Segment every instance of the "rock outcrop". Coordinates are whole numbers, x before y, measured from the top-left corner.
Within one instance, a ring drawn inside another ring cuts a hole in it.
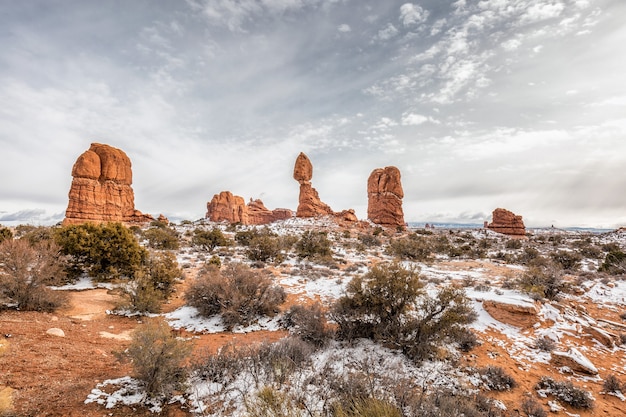
[[[532,327],[535,323],[539,322],[539,314],[540,308],[537,304],[529,302],[521,303],[522,302],[513,303],[509,303],[490,300],[484,300],[482,304],[485,311],[495,319],[503,323],[522,328]]]
[[[274,210],[268,210],[260,199],[252,200],[246,205],[242,197],[234,195],[229,191],[222,191],[221,193],[214,195],[211,201],[207,205],[207,210],[206,217],[212,221],[217,222],[240,223],[246,225],[256,225],[267,224],[276,221],[291,218],[293,214],[292,210],[279,208]]]
[[[368,219],[376,224],[389,227],[400,226],[404,226],[405,224],[402,206],[402,199],[404,195],[401,183],[401,175],[398,168],[392,166],[388,167],[375,169],[369,176],[367,185],[368,197]]]
[[[575,348],[571,347],[568,351],[562,352],[552,351],[551,356],[550,363],[555,366],[561,368],[565,367],[574,372],[590,375],[597,375],[598,371],[594,364],[586,357]]]
[[[89,149],[79,156],[72,169],[72,175],[73,179],[69,193],[69,201],[64,224],[74,224],[88,222],[98,222],[117,221],[127,223],[144,223],[154,220],[152,216],[144,214],[134,208],[134,193],[132,187],[132,176],[131,161],[123,151],[105,144],[93,143]]]
[[[313,217],[329,215],[334,215],[333,210],[326,204],[322,202],[316,189],[312,187],[311,181],[313,173],[313,167],[311,161],[302,151],[297,158],[295,163],[293,177],[300,184],[299,203],[296,214],[297,217]]]
[[[526,236],[525,226],[522,219],[522,216],[516,215],[512,212],[502,208],[498,208],[493,211],[492,218],[492,222],[487,225],[487,228],[496,232],[512,236]]]

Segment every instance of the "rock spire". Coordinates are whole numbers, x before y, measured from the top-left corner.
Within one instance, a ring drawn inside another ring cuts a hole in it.
[[[368,179],[367,187],[368,195],[368,219],[376,224],[389,227],[405,225],[402,203],[404,195],[401,183],[401,175],[399,169],[393,166],[382,168],[378,168],[372,171]]]

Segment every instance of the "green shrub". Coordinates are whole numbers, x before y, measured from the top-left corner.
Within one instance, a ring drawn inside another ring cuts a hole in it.
[[[2,241],[13,239],[13,234],[9,228],[4,227],[0,226],[0,243],[4,242]]]
[[[297,255],[301,258],[327,258],[332,256],[331,243],[328,238],[326,232],[309,231],[305,231],[295,246]]]
[[[458,337],[465,336],[462,331],[463,326],[474,321],[476,316],[462,290],[453,288],[443,288],[434,298],[423,294],[418,274],[414,269],[406,269],[400,263],[376,265],[365,275],[354,278],[347,286],[346,295],[337,300],[330,315],[338,325],[337,336],[343,339],[369,338],[388,346],[400,349],[410,358],[418,362],[434,355],[437,346],[446,341],[455,342]]]
[[[555,252],[550,253],[550,257],[551,257],[553,261],[561,265],[562,269],[569,271],[574,271],[578,269],[582,256],[578,253],[574,251],[559,250]]]
[[[142,382],[148,398],[160,398],[169,399],[177,391],[183,390],[188,371],[184,365],[191,351],[192,346],[185,341],[179,340],[174,337],[168,325],[163,322],[150,322],[136,329],[133,335],[132,341],[125,355],[131,360],[133,368],[133,376]]]
[[[530,294],[537,297],[546,298],[553,300],[557,298],[560,293],[567,287],[563,279],[563,272],[559,263],[545,262],[541,258],[537,258],[530,265],[528,269],[521,277],[519,283],[521,289]]]
[[[611,249],[606,255],[603,263],[599,269],[599,271],[606,272],[612,274],[626,274],[626,253],[622,252],[619,248],[617,249]]]
[[[146,230],[142,234],[143,238],[147,240],[149,248],[167,250],[177,250],[180,246],[178,233],[172,228],[165,226],[160,227],[152,227]]]
[[[510,239],[505,243],[505,247],[508,249],[520,249],[522,248],[522,244],[521,240],[517,239]]]
[[[209,231],[202,229],[194,229],[192,240],[192,245],[203,249],[212,252],[216,247],[223,246],[231,246],[231,241],[225,237],[220,229],[214,228]]]
[[[183,276],[182,270],[180,269],[175,255],[169,252],[158,252],[156,253],[151,253],[146,262],[146,271],[155,289],[157,290],[166,298],[170,296],[174,290],[174,286],[177,279],[181,279]]]
[[[140,246],[132,232],[126,227],[120,223],[112,223],[100,224],[86,223],[77,225],[69,225],[57,229],[54,236],[55,240],[60,246],[63,253],[69,256],[69,273],[74,276],[86,273],[103,280],[107,280],[119,277],[132,277],[135,273],[141,267],[147,256],[147,251]]]
[[[254,229],[246,231],[237,232],[235,236],[235,240],[242,245],[247,247],[246,252],[248,259],[255,261],[265,262],[282,259],[281,249],[282,243],[276,234],[271,232],[268,228],[261,229]]]
[[[231,263],[221,270],[212,265],[207,265],[199,272],[197,277],[185,294],[185,298],[188,304],[196,308],[203,316],[211,316],[220,313],[224,324],[229,330],[236,325],[247,325],[260,316],[273,316],[279,311],[278,306],[284,302],[286,297],[284,289],[278,285],[274,285],[272,279],[265,274],[251,269],[245,265],[237,263]]]
[[[399,258],[412,261],[427,261],[430,257],[432,249],[428,238],[414,234],[409,237],[400,238],[391,240],[387,248],[386,252]]]
[[[47,285],[58,285],[65,282],[66,276],[64,269],[64,258],[60,255],[58,246],[52,242],[41,242],[31,245],[27,240],[19,239],[9,239],[0,243],[0,305],[9,305],[21,310],[43,311],[50,312],[66,303],[66,297],[64,293],[51,290]]]

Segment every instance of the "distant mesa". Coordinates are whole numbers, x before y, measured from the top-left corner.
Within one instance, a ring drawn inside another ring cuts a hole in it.
[[[206,218],[212,221],[217,222],[239,223],[246,225],[259,225],[271,223],[275,221],[288,219],[294,216],[291,210],[282,208],[271,210],[267,209],[261,200],[255,200],[251,199],[247,206],[243,197],[234,195],[229,191],[223,191],[218,194],[214,195],[211,201],[207,203],[207,209]]]
[[[399,169],[393,166],[382,168],[378,168],[372,171],[368,179],[367,187],[368,197],[368,219],[373,223],[388,227],[401,226],[405,225],[402,203],[404,195],[401,180],[401,175]]]
[[[88,222],[104,222],[113,221],[134,224],[151,222],[154,218],[135,209],[134,202],[134,193],[132,187],[132,176],[131,161],[123,151],[105,144],[92,143],[89,149],[79,156],[72,169],[72,175],[73,179],[69,193],[69,201],[64,224],[74,224]]]
[[[522,216],[516,215],[512,212],[502,208],[496,208],[492,214],[492,222],[486,225],[487,228],[496,232],[507,235],[521,237],[526,235],[525,226],[522,219]]]
[[[300,183],[299,200],[296,216],[302,218],[308,218],[324,216],[332,216],[337,221],[341,223],[347,222],[348,223],[357,222],[358,220],[353,209],[344,210],[340,212],[334,212],[328,204],[322,202],[316,189],[312,187],[313,167],[311,162],[307,155],[301,152],[298,156],[294,165],[293,178]]]

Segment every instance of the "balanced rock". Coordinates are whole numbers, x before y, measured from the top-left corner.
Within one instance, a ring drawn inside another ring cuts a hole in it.
[[[486,226],[487,228],[496,232],[512,236],[525,236],[526,232],[524,222],[523,224],[522,216],[516,215],[512,212],[502,208],[497,208],[493,211],[492,218],[492,222]]]
[[[69,194],[69,201],[64,224],[72,224],[88,222],[98,222],[117,221],[127,223],[144,223],[153,220],[152,216],[144,214],[134,208],[134,193],[132,187],[132,176],[131,161],[123,151],[105,144],[93,143],[88,150],[79,156],[72,169],[72,182]]]
[[[392,227],[405,225],[402,204],[402,199],[404,195],[401,183],[401,175],[398,168],[392,166],[388,167],[375,169],[369,176],[367,188],[368,192],[368,219],[374,223],[379,225]]]
[[[293,175],[294,179],[299,182],[300,186],[299,199],[299,203],[296,214],[297,217],[313,217],[329,215],[334,215],[333,210],[326,204],[322,202],[316,189],[312,187],[311,181],[313,174],[313,167],[311,161],[302,151],[297,158],[295,163]]]
[[[207,210],[206,217],[212,221],[217,222],[240,223],[246,225],[258,225],[271,223],[275,221],[291,218],[293,214],[292,210],[280,208],[273,210],[268,210],[260,199],[252,200],[246,205],[242,197],[234,195],[229,191],[222,191],[221,193],[214,195],[211,201],[207,205]]]

